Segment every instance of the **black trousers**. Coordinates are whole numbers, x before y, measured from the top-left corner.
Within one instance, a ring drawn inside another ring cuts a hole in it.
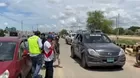
[[[45,61],[46,70],[45,77],[46,78],[53,78],[53,61]]]

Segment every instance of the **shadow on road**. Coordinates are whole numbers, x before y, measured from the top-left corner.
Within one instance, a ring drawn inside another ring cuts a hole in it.
[[[57,65],[53,65],[54,68],[64,68],[61,66]],[[46,70],[45,66],[43,66],[42,65],[41,70]]]
[[[123,69],[124,68],[111,67],[91,67],[85,70],[93,71],[104,72],[109,72],[122,71]]]
[[[57,65],[53,65],[54,68],[64,68],[61,66]]]
[[[113,66],[103,67],[96,66],[94,67],[90,67],[85,69],[85,70],[92,71],[105,72],[109,72],[122,71],[124,69],[122,68],[118,68]],[[79,64],[80,67],[82,67],[81,64],[81,62],[79,58],[74,58],[75,62],[75,63]],[[72,57],[72,59],[73,59],[73,58]]]

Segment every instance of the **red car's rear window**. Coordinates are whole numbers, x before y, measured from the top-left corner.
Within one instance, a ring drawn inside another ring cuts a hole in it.
[[[8,61],[13,59],[14,55],[15,48],[16,46],[16,42],[4,41],[0,41],[0,61]]]

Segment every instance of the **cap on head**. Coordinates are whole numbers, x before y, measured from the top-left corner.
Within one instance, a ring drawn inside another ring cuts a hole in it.
[[[49,39],[53,40],[53,36],[52,35],[48,35],[47,39]]]
[[[34,34],[35,35],[39,36],[41,34],[40,31],[35,31]]]
[[[45,36],[45,33],[41,33],[42,36]]]

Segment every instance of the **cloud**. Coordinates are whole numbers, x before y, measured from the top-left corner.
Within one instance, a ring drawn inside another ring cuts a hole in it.
[[[3,24],[6,26],[8,26],[8,23],[6,22]]]
[[[47,0],[48,2],[53,4],[55,3],[59,3],[63,0]]]
[[[60,24],[65,25],[65,20],[60,20]]]
[[[120,15],[120,25],[126,27],[133,25],[139,25],[140,16],[139,11],[140,13],[140,6],[139,8],[140,2],[139,0],[87,0],[89,1],[85,0],[33,0],[35,1],[29,0],[4,0],[0,2],[0,7],[6,7],[2,10],[0,8],[0,12],[3,11],[3,15],[14,19],[19,21],[23,20],[24,22],[25,29],[29,29],[30,30],[32,26],[36,27],[36,24],[43,25],[43,28],[46,29],[51,30],[55,29],[55,30],[60,28],[60,29],[66,26],[68,29],[68,26],[73,25],[86,25],[87,12],[89,11],[100,10],[104,11],[104,15],[108,18],[116,17],[119,13]],[[11,19],[5,18],[7,17],[3,17],[1,18],[0,19],[0,25],[4,25],[5,21],[6,23],[7,21],[8,25],[18,27],[16,28],[21,29],[20,25],[21,24],[17,22]],[[4,11],[7,10],[9,11]]]
[[[57,19],[57,16],[56,15],[52,15],[51,19]]]
[[[6,7],[8,5],[5,3],[0,3],[0,7]]]

